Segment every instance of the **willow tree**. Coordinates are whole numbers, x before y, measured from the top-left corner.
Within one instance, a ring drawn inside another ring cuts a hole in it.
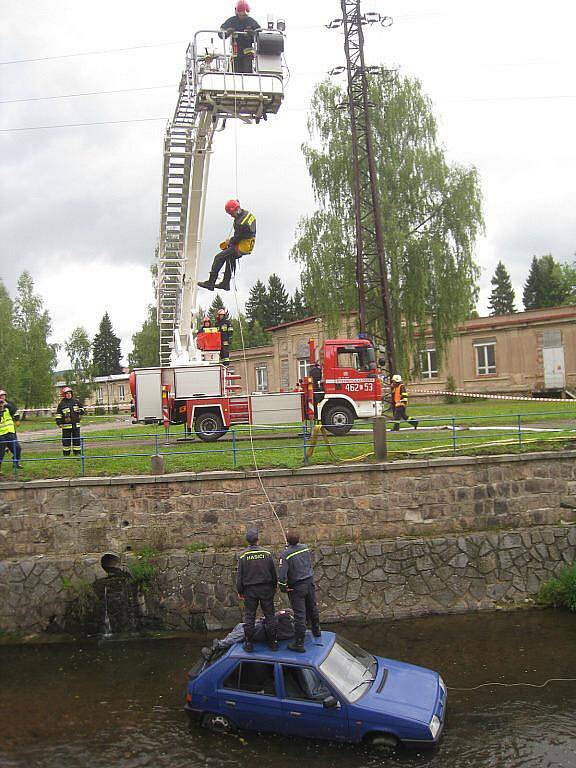
[[[477,297],[478,268],[474,260],[475,241],[483,226],[480,185],[475,168],[448,162],[440,142],[431,101],[424,93],[418,80],[385,73],[370,78],[371,113],[381,207],[379,214],[382,222],[396,347],[400,370],[407,372],[410,360],[418,367],[419,355],[415,354],[423,343],[427,327],[431,326],[440,359],[457,324],[469,316]],[[301,282],[306,301],[311,310],[324,316],[331,332],[336,330],[341,312],[357,309],[357,287],[355,271],[355,237],[351,135],[345,92],[328,80],[316,86],[308,120],[309,143],[301,147],[311,178],[318,209],[313,215],[300,221],[291,257],[302,265]]]

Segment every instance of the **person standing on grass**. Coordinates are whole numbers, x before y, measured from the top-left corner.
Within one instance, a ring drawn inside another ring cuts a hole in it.
[[[73,455],[80,455],[81,451],[80,428],[80,423],[84,410],[79,400],[74,398],[72,389],[68,385],[61,390],[62,395],[62,399],[58,405],[56,413],[56,423],[62,430],[62,434],[63,456],[70,456],[72,448]]]
[[[15,406],[7,401],[5,390],[0,390],[0,472],[3,458],[6,450],[9,450],[16,461],[17,468],[21,468],[20,460],[21,454],[21,447],[16,435],[16,426],[19,422]]]

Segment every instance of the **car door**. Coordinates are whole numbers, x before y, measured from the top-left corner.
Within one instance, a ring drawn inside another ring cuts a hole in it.
[[[222,679],[218,694],[220,711],[231,719],[238,727],[254,730],[276,732],[283,732],[281,701],[278,697],[275,663],[239,660],[235,667]]]
[[[281,668],[282,696],[282,708],[284,716],[284,732],[290,735],[333,740],[347,740],[349,732],[347,706],[340,696],[335,695],[318,671],[310,667],[282,663]],[[329,700],[334,706],[325,706],[325,700]]]

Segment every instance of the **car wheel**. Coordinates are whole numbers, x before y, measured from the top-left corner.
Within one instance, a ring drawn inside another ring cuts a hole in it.
[[[325,407],[322,412],[322,423],[330,433],[336,436],[342,436],[348,433],[353,426],[354,418],[354,414],[349,406],[345,404],[338,404]]]
[[[226,431],[221,417],[219,413],[214,411],[208,411],[197,416],[194,422],[194,429],[196,434],[202,441],[211,442],[218,440]]]
[[[400,743],[397,737],[391,734],[385,733],[376,733],[368,737],[367,742],[371,749],[382,755],[389,755],[396,751]]]
[[[205,713],[202,719],[202,727],[206,728],[211,731],[217,733],[229,733],[233,731],[234,727],[232,721],[222,714],[210,713]]]

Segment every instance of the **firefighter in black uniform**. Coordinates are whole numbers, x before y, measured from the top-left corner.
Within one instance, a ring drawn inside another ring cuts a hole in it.
[[[313,569],[309,547],[299,543],[299,535],[297,531],[289,531],[287,535],[288,546],[281,555],[278,579],[280,591],[287,593],[294,613],[295,629],[295,641],[287,646],[291,650],[301,652],[305,651],[304,643],[307,621],[310,622],[314,637],[320,637],[321,633],[318,608],[316,598]]]
[[[62,434],[63,456],[69,456],[71,452],[71,447],[74,455],[80,455],[81,451],[80,432],[80,423],[84,410],[79,400],[74,398],[72,389],[65,386],[62,390],[63,397],[57,407],[56,416],[56,423],[62,430]]]
[[[234,232],[232,237],[220,244],[221,250],[214,258],[209,277],[207,281],[199,281],[198,285],[212,291],[216,288],[226,290],[230,290],[231,275],[236,271],[236,260],[247,254],[251,253],[255,245],[256,231],[256,219],[251,213],[241,208],[240,203],[236,200],[228,200],[225,206],[226,212],[234,218]],[[226,264],[222,281],[216,285],[216,280],[220,271]]]
[[[313,385],[314,409],[314,415],[316,421],[318,418],[318,404],[320,403],[324,396],[322,381],[322,370],[317,362],[313,362],[308,371],[308,376],[312,379]]]
[[[253,31],[260,29],[258,22],[249,16],[250,6],[245,0],[239,0],[235,7],[235,15],[226,20],[221,26],[220,37],[227,37],[232,35],[232,66],[235,73],[253,73],[254,43],[254,36]]]
[[[230,365],[230,347],[233,331],[232,321],[229,319],[227,310],[222,308],[217,311],[215,325],[220,333],[221,340],[220,361],[223,365],[228,366]]]
[[[256,613],[259,603],[264,614],[268,641],[271,650],[277,650],[277,626],[274,607],[274,596],[277,584],[277,576],[273,555],[268,551],[258,545],[259,533],[256,528],[250,528],[245,536],[249,546],[241,552],[238,558],[238,564],[236,586],[239,597],[244,600],[244,647],[247,652],[253,651],[253,641],[255,626]]]

